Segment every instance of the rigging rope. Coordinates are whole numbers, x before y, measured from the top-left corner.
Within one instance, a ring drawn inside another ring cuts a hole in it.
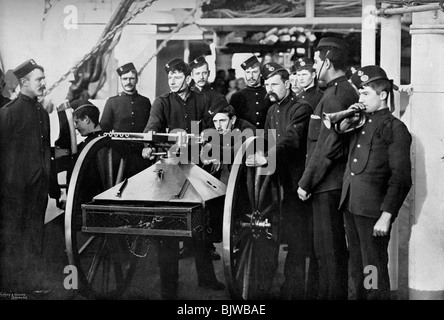
[[[146,8],[152,5],[156,0],[151,0],[141,7],[134,13],[112,29],[95,47],[79,61],[67,72],[57,81],[52,85],[48,89],[45,93],[45,96],[49,95],[52,91],[62,83],[70,74],[76,72],[77,69],[94,54],[99,50],[118,32],[122,29],[132,20],[138,15],[143,12]]]

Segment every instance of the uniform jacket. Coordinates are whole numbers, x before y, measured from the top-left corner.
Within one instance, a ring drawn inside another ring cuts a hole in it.
[[[310,105],[305,101],[299,98],[291,91],[289,96],[279,103],[274,103],[268,111],[265,126],[265,137],[268,137],[268,130],[275,129],[277,169],[285,187],[289,188],[289,190],[296,191],[298,182],[304,169],[306,150],[307,133],[310,116],[313,111]]]
[[[247,87],[241,90],[234,93],[231,98],[230,103],[234,108],[236,113],[237,118],[246,120],[252,124],[258,129],[263,129],[265,124],[267,112],[271,105],[270,99],[264,99],[267,93],[264,86],[257,87]]]
[[[313,109],[314,110],[323,96],[323,92],[319,90],[317,86],[313,86],[311,87],[303,90],[297,94],[297,96],[307,101]]]
[[[358,95],[345,76],[342,76],[329,82],[324,94],[310,119],[307,144],[307,156],[306,167],[302,177],[299,182],[299,186],[308,193],[316,193],[333,190],[341,189],[346,160],[345,156],[333,160],[326,157],[326,152],[325,141],[331,131],[322,123],[322,114],[338,112],[347,109],[349,106],[358,101]]]
[[[149,99],[141,95],[136,91],[132,96],[123,92],[116,96],[109,98],[106,103],[103,112],[100,123],[102,130],[106,132],[113,130],[120,132],[143,132],[149,117],[151,107],[151,103]]]
[[[23,194],[29,188],[43,181],[43,185],[48,185],[50,173],[50,131],[49,116],[47,112],[38,101],[20,93],[17,98],[7,105],[0,109],[0,174],[2,194],[8,193]],[[48,190],[42,190],[42,192],[47,198]]]
[[[387,107],[386,108],[367,115],[366,123],[360,128],[348,134],[350,138],[348,159],[342,187],[341,206],[345,205],[348,198],[349,211],[354,214],[375,218],[379,218],[382,212],[386,211],[392,214],[392,220],[396,217],[410,189],[412,183],[411,174],[410,148],[412,140],[411,136],[404,123],[392,115]],[[327,141],[327,145],[332,145],[329,141],[341,136],[335,132]],[[342,140],[347,143],[347,139]]]
[[[182,129],[191,134],[192,125],[191,127],[192,121],[196,121],[199,122],[199,127],[202,126],[201,120],[203,119],[208,103],[208,99],[204,94],[189,90],[189,95],[185,101],[177,94],[172,92],[164,94],[156,98],[151,109],[150,117],[146,126],[144,132],[153,131],[160,133],[162,133],[176,129]],[[200,133],[200,128],[198,128]]]
[[[0,108],[7,104],[11,101],[9,98],[5,97],[4,96],[0,94]]]

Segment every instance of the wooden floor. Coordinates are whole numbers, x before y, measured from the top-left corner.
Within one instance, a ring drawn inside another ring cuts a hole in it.
[[[62,284],[66,276],[63,271],[68,264],[65,248],[63,214],[47,224],[45,228],[45,254],[49,262],[48,283],[56,289],[51,294],[44,298],[48,300],[87,299],[73,290],[66,290]],[[160,300],[159,279],[156,252],[156,248],[152,247],[145,258],[139,258],[135,275],[130,286],[121,299]],[[180,260],[178,299],[183,300],[230,300],[228,290],[218,291],[200,288],[197,284],[197,277],[193,257]],[[399,261],[398,290],[393,292],[393,299],[404,300],[408,299],[408,251],[409,229],[408,214],[400,212],[398,219],[400,229],[399,244]],[[281,247],[279,258],[279,267],[274,279],[274,284],[269,298],[274,300],[279,298],[279,287],[283,280],[283,269],[286,253]],[[226,283],[222,259],[213,262],[218,279],[222,282]],[[222,256],[222,243],[216,243],[217,250]]]
[[[48,283],[55,288],[54,292],[43,299],[48,300],[87,299],[73,290],[66,290],[63,286],[63,281],[66,276],[63,272],[64,268],[68,264],[64,246],[63,229],[63,217],[61,216],[46,225],[45,254],[50,262],[50,270],[48,270]],[[138,260],[136,271],[131,283],[128,289],[121,298],[123,300],[161,300],[160,293],[159,273],[157,265],[156,247],[154,243],[145,257],[136,259]],[[194,256],[179,260],[179,282],[178,299],[183,300],[231,300],[228,289],[218,291],[200,288],[197,284],[197,277],[194,260]],[[282,270],[286,253],[281,247],[279,258],[279,268],[274,278],[274,282],[270,298],[274,300],[278,298],[280,284],[283,280]],[[221,259],[213,262],[218,280],[226,284],[223,264],[223,260]],[[222,255],[222,243],[215,243],[218,253]]]

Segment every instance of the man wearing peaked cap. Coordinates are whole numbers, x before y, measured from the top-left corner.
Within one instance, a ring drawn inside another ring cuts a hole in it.
[[[296,71],[296,75],[298,83],[303,89],[298,93],[298,96],[305,100],[312,106],[313,110],[315,109],[323,94],[318,88],[316,77],[316,71],[314,68],[314,64],[313,60],[307,57],[303,57],[296,60],[294,64]]]
[[[360,92],[359,103],[353,105],[348,109],[365,112],[365,121],[364,125],[346,133],[341,134],[333,131],[329,139],[334,154],[336,147],[341,148],[344,144],[348,145],[348,161],[343,178],[340,208],[344,217],[345,227],[350,253],[350,273],[355,289],[357,299],[382,300],[390,300],[390,282],[388,268],[388,248],[391,226],[395,220],[411,187],[412,182],[410,152],[412,138],[407,128],[403,122],[391,114],[388,105],[388,96],[393,94],[393,86],[392,81],[388,79],[386,72],[378,66],[372,65],[361,68],[352,76],[352,80]],[[374,266],[378,272],[377,282],[369,291],[364,288],[365,267],[370,265]],[[341,123],[341,129],[346,130],[353,120],[344,119]],[[360,146],[372,146],[364,148]]]
[[[208,82],[210,74],[209,66],[204,56],[200,56],[189,63],[189,67],[191,74],[192,83],[191,84],[191,89],[199,93],[203,94],[208,97],[209,103],[209,108],[205,111],[205,115],[204,120],[206,129],[213,127],[212,118],[217,112],[223,108],[228,105],[228,103],[223,94],[213,89]]]
[[[133,63],[128,63],[119,67],[116,71],[119,76],[120,81],[123,91],[119,94],[111,97],[106,101],[100,123],[101,128],[105,133],[113,130],[119,132],[143,132],[149,118],[151,107],[150,99],[142,95],[137,91],[138,75],[135,67]],[[149,161],[147,161],[141,157],[142,148],[142,144],[128,145],[128,150],[121,154],[126,154],[127,158],[127,162],[124,175],[126,177],[130,177],[144,169],[149,165]]]
[[[326,147],[324,143],[330,134],[330,130],[322,124],[323,113],[333,113],[345,110],[359,99],[355,90],[348,80],[345,74],[348,65],[347,44],[341,39],[328,37],[320,40],[314,54],[314,65],[318,79],[328,83],[323,95],[318,103],[310,120],[307,143],[307,160],[305,170],[299,182],[298,194],[300,198],[305,201],[312,197],[314,236],[314,243],[316,255],[319,262],[319,298],[323,300],[347,299],[348,291],[347,250],[343,218],[338,209],[342,185],[341,183],[345,168],[346,157],[344,156],[333,159],[326,159]]]
[[[266,93],[265,87],[263,86],[260,69],[260,60],[254,55],[242,62],[241,66],[245,73],[245,79],[247,87],[236,92],[231,96],[230,103],[235,109],[236,114],[238,118],[243,119],[254,125],[259,129],[263,129],[268,109],[271,105],[270,99],[265,99]]]
[[[20,91],[16,99],[7,105],[0,109],[0,226],[0,292],[18,292],[32,294],[39,294],[48,293],[50,288],[45,287],[45,263],[43,252],[44,221],[49,191],[50,169],[50,125],[49,116],[37,99],[44,94],[45,86],[45,77],[43,68],[30,59],[15,68],[14,73],[19,81]]]
[[[307,129],[312,109],[307,102],[297,97],[290,88],[289,73],[283,66],[273,62],[268,62],[262,68],[262,75],[265,80],[265,85],[268,99],[273,103],[268,111],[265,124],[265,135],[274,131],[276,139],[275,157],[276,161],[276,171],[281,180],[284,190],[283,215],[285,240],[288,246],[288,251],[285,263],[284,272],[285,279],[281,286],[281,299],[291,300],[304,299],[307,295],[314,299],[310,293],[312,289],[311,281],[307,285],[307,293],[305,283],[306,257],[312,255],[312,236],[310,219],[310,204],[304,202],[298,198],[296,193],[297,185],[305,165]],[[313,259],[310,259],[310,269],[308,277],[311,280],[313,275]],[[255,158],[261,159],[260,155],[252,159],[247,159],[247,165],[256,165]],[[274,149],[268,151],[268,158],[272,159],[271,155]]]

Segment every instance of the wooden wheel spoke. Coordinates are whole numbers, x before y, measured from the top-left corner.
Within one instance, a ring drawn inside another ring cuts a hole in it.
[[[119,157],[125,149],[125,142],[119,141],[114,141],[108,137],[98,137],[86,145],[79,155],[72,173],[67,196],[67,204],[65,214],[65,236],[67,253],[69,262],[77,267],[82,288],[82,293],[90,297],[115,298],[121,295],[129,284],[135,270],[136,261],[130,254],[126,254],[120,236],[108,235],[104,236],[85,232],[82,228],[82,204],[91,202],[95,196],[123,181],[125,173],[126,161],[125,157]]]

